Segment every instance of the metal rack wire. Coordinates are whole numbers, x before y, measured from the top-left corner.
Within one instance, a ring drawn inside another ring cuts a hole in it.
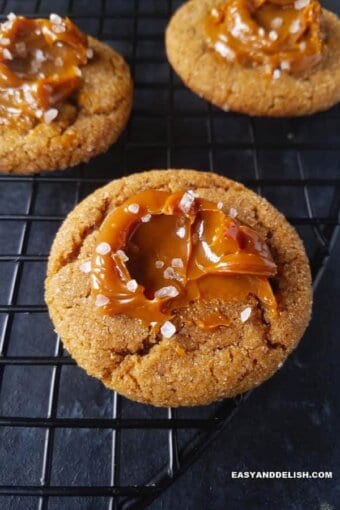
[[[17,508],[13,502],[27,501],[25,508],[57,508],[61,498],[96,498],[96,508],[127,509],[142,509],[183,473],[209,443],[231,419],[246,396],[203,408],[177,410],[162,410],[131,403],[84,375],[64,350],[59,338],[54,335],[43,300],[43,281],[49,245],[66,214],[81,199],[97,187],[119,176],[144,169],[170,167],[195,167],[214,170],[239,180],[268,198],[284,212],[303,237],[310,257],[315,285],[321,276],[339,226],[340,107],[310,118],[278,120],[256,119],[221,112],[202,101],[186,90],[170,70],[165,57],[163,41],[164,28],[171,13],[181,2],[168,0],[118,0],[94,2],[83,0],[1,0],[0,7],[2,17],[11,11],[30,16],[47,16],[51,10],[71,17],[86,31],[102,39],[124,54],[129,62],[135,79],[136,90],[134,110],[128,128],[120,141],[104,155],[87,164],[68,171],[22,177],[0,176],[0,328],[0,500],[2,508]]]

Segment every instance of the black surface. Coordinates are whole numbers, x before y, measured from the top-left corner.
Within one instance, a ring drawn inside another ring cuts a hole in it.
[[[195,419],[203,420],[219,409],[219,405],[177,412],[178,433],[168,433],[168,410],[158,410],[119,399],[73,364],[55,337],[43,303],[43,284],[46,257],[53,237],[63,218],[76,202],[106,181],[131,172],[154,167],[179,166],[212,169],[246,183],[267,197],[295,223],[304,240],[316,274],[330,247],[329,243],[338,220],[340,159],[340,107],[308,119],[264,120],[219,112],[187,91],[170,71],[164,56],[163,30],[171,10],[182,2],[160,0],[80,1],[14,1],[0,2],[3,12],[70,12],[83,29],[101,37],[127,57],[135,74],[136,90],[133,116],[122,140],[105,155],[76,169],[28,178],[0,177],[0,346],[3,356],[0,361],[0,489],[8,485],[8,493],[20,490],[18,486],[69,488],[90,487],[99,494],[102,486],[142,486],[175,454],[176,438],[180,448],[192,437],[192,432],[184,427]],[[163,509],[222,509],[335,510],[340,507],[338,430],[339,424],[338,317],[340,244],[338,240],[316,294],[313,321],[301,345],[277,375],[251,395],[218,438],[195,465],[150,507],[154,510]],[[42,497],[0,496],[0,509],[114,509],[114,499],[107,497],[60,498],[47,496]],[[333,470],[334,480],[298,481],[238,481],[229,479],[231,470]],[[139,430],[124,428],[149,424],[151,419],[157,421],[159,428]],[[338,2],[323,3],[339,12]],[[168,465],[177,473],[176,457]],[[228,416],[228,403],[222,405],[223,413]],[[123,428],[112,432],[113,422]],[[112,456],[112,443],[118,447]],[[115,471],[113,459],[120,465]],[[107,421],[116,415],[120,420]]]

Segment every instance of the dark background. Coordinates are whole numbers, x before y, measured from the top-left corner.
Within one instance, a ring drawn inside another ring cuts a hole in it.
[[[63,356],[66,362],[54,372],[52,365],[0,365],[0,486],[45,485],[110,485],[112,434],[110,429],[87,429],[57,428],[52,439],[51,469],[42,474],[46,428],[6,426],[12,418],[29,417],[40,419],[51,415],[48,400],[51,378],[56,377],[55,419],[111,418],[114,411],[113,394],[72,364],[56,340],[43,304],[43,282],[49,246],[63,218],[76,202],[110,179],[143,169],[168,166],[212,169],[248,184],[268,198],[295,223],[312,259],[317,249],[315,231],[304,218],[334,218],[335,182],[340,173],[340,108],[306,119],[262,120],[219,112],[187,91],[169,70],[164,54],[162,36],[170,11],[182,2],[161,0],[73,1],[0,0],[0,12],[69,13],[83,29],[102,38],[125,55],[132,66],[136,84],[134,111],[128,128],[120,142],[105,155],[75,169],[31,178],[0,178],[0,345],[5,363],[11,358]],[[316,291],[312,322],[301,344],[279,372],[251,395],[216,441],[212,443],[195,465],[151,505],[152,510],[173,510],[178,507],[187,510],[336,510],[340,508],[339,387],[339,309],[340,287],[339,270],[340,242],[339,238],[335,243],[324,275]],[[167,432],[158,430],[140,431],[123,430],[120,436],[120,469],[118,484],[128,485],[145,483],[167,460]],[[42,508],[57,510],[99,510],[111,508],[110,498],[46,498],[40,501],[34,497],[0,496],[0,510],[28,510]],[[333,480],[231,480],[231,470],[333,471]],[[122,400],[122,417],[166,418],[166,412]],[[179,411],[179,417],[210,414],[211,408]],[[339,3],[334,0],[322,3],[340,13]],[[314,183],[305,187],[295,181],[303,177]],[[41,306],[41,313],[29,313],[29,305]],[[320,220],[320,230],[329,241],[329,232]],[[180,431],[180,444],[189,438],[189,433]],[[8,316],[6,306],[19,312]],[[280,178],[284,185],[275,184]]]

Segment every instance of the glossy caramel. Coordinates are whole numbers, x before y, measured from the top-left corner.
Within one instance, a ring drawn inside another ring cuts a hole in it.
[[[172,318],[173,311],[186,306],[191,302],[199,300],[205,302],[217,299],[227,302],[234,301],[246,302],[250,294],[255,295],[262,301],[269,314],[275,314],[276,301],[268,279],[276,274],[277,269],[266,244],[254,230],[225,214],[218,205],[207,200],[196,197],[192,191],[172,193],[156,190],[148,190],[130,198],[108,215],[99,231],[96,248],[91,263],[92,294],[99,309],[110,315],[123,314],[139,319],[157,330],[166,321]],[[195,320],[197,325],[205,330],[229,324],[229,319],[217,310]]]
[[[57,113],[54,109],[64,100],[73,94],[79,87],[81,83],[81,66],[87,64],[89,53],[87,38],[68,18],[63,19],[56,15],[51,15],[51,19],[29,19],[22,17],[14,17],[0,25],[0,124],[25,128],[30,127],[39,120],[49,123]]]
[[[309,0],[308,5],[300,4],[291,0],[228,0],[217,4],[207,16],[204,22],[204,27],[208,45],[229,61],[252,67],[263,67],[264,71],[271,73],[276,70],[292,73],[299,73],[311,68],[321,62],[324,44],[321,26],[322,18],[322,11],[318,0]]]

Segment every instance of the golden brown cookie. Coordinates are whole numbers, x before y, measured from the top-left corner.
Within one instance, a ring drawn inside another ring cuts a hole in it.
[[[158,406],[188,406],[204,404],[238,394],[258,385],[273,374],[296,346],[304,332],[310,319],[312,296],[310,271],[303,245],[295,230],[276,209],[265,200],[240,184],[219,175],[191,170],[157,170],[136,174],[114,181],[90,195],[71,212],[57,234],[49,259],[46,283],[46,300],[52,321],[65,346],[78,363],[87,373],[100,379],[104,384],[131,399]],[[236,209],[240,221],[249,225],[265,238],[278,268],[278,273],[272,283],[277,300],[279,313],[275,320],[270,320],[260,300],[251,294],[246,301],[195,303],[177,311],[174,320],[178,330],[172,338],[152,337],[150,330],[138,320],[122,315],[109,316],[99,313],[91,294],[90,275],[82,271],[84,262],[89,260],[95,248],[99,229],[109,212],[133,195],[147,189],[172,191],[193,189],[201,197],[216,202],[223,202],[225,210]],[[193,324],[191,319],[198,313],[207,313],[217,307],[231,318],[230,325],[206,331]],[[251,307],[252,313],[246,322],[240,321],[240,314],[247,307]]]
[[[304,74],[295,76],[283,72],[279,79],[266,75],[261,68],[252,68],[229,62],[207,46],[203,23],[206,16],[219,2],[215,0],[191,0],[178,9],[170,21],[166,33],[166,45],[168,58],[174,69],[189,88],[200,96],[225,110],[263,116],[296,116],[310,114],[328,109],[340,101],[340,19],[329,11],[323,10],[325,30],[327,35],[326,47],[322,62]]]
[[[76,97],[63,103],[57,118],[49,124],[38,122],[34,128],[25,133],[0,125],[0,172],[6,172],[20,174],[35,173],[50,170],[63,169],[87,161],[93,157],[107,150],[112,143],[116,141],[127,123],[132,104],[133,86],[128,66],[122,57],[110,47],[89,36],[89,46],[94,52],[94,57],[82,68],[83,78],[83,83]]]

